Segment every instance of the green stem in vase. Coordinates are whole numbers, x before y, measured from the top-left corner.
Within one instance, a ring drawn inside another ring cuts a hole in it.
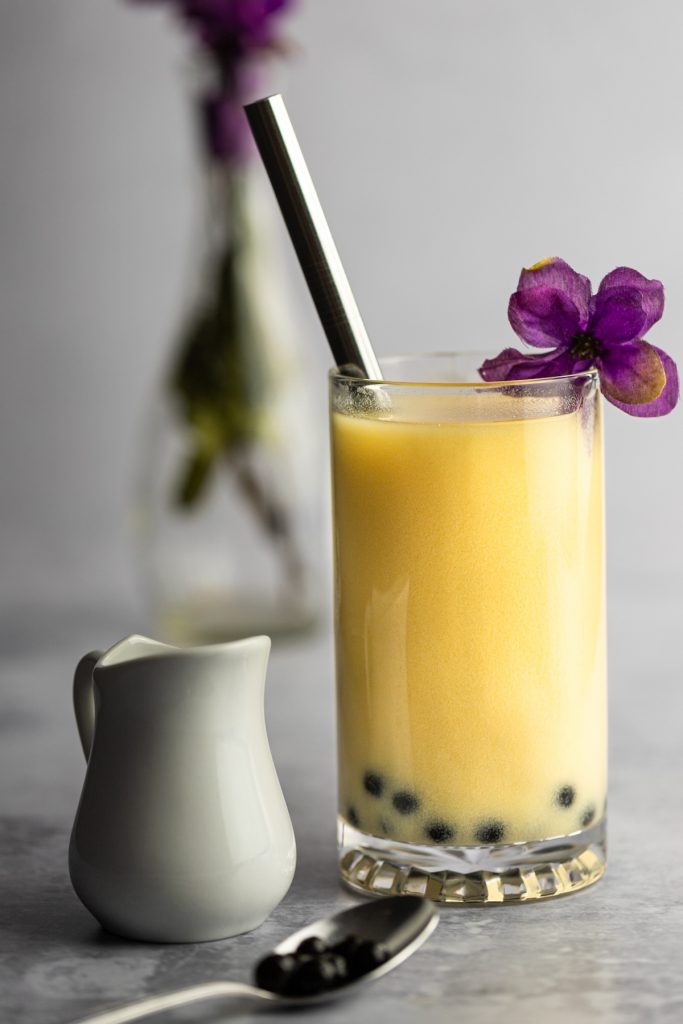
[[[285,568],[285,578],[294,593],[303,579],[303,565],[293,536],[285,507],[274,494],[270,493],[253,466],[248,449],[242,452],[236,450],[231,453],[229,460],[243,496],[252,509],[263,529],[279,547]]]
[[[206,285],[181,334],[179,354],[169,382],[186,429],[187,451],[174,487],[173,502],[179,509],[189,512],[204,499],[220,465],[230,467],[242,495],[264,531],[281,550],[290,582],[295,583],[301,576],[301,564],[287,514],[271,483],[259,474],[251,456],[254,447],[267,440],[268,408],[272,393],[272,375],[258,337],[259,329],[242,275],[246,251],[252,242],[245,207],[245,184],[241,175],[223,167],[215,168],[218,190],[212,190],[211,227],[215,234],[205,269]]]

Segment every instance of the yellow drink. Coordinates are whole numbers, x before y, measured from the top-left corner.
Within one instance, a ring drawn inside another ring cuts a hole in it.
[[[603,557],[602,444],[597,395],[567,403],[566,396],[434,387],[395,391],[387,408],[331,412],[335,536],[340,816],[355,829],[370,836],[435,847],[527,843],[578,832],[599,822],[604,812],[606,788],[606,691]]]

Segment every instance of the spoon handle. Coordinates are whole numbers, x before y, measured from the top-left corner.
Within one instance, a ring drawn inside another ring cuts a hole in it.
[[[110,1010],[99,1013],[76,1022],[76,1024],[123,1024],[184,1005],[209,999],[230,996],[243,996],[272,1000],[276,998],[273,993],[245,984],[234,982],[208,982],[158,996],[153,996]]]

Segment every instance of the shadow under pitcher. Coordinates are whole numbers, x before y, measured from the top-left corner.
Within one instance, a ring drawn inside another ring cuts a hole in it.
[[[597,375],[592,371],[558,378],[490,384],[479,381],[474,357],[439,355],[383,360],[384,382],[373,382],[333,372],[330,377],[339,771],[339,857],[342,880],[354,890],[370,895],[419,894],[444,903],[495,903],[544,899],[581,890],[601,877],[605,868],[607,749],[602,429]]]

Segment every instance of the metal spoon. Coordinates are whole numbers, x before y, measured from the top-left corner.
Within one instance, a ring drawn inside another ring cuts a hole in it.
[[[304,939],[315,935],[331,946],[350,935],[384,944],[390,957],[382,964],[357,977],[343,981],[334,988],[312,995],[285,996],[252,985],[229,981],[204,983],[163,995],[154,996],[82,1019],[78,1024],[123,1024],[184,1005],[209,999],[233,996],[249,997],[288,1007],[326,1002],[351,992],[366,982],[377,978],[398,966],[424,943],[438,923],[438,911],[429,900],[414,896],[399,896],[359,905],[315,922],[297,931],[274,948],[273,952],[279,954],[293,953]]]

